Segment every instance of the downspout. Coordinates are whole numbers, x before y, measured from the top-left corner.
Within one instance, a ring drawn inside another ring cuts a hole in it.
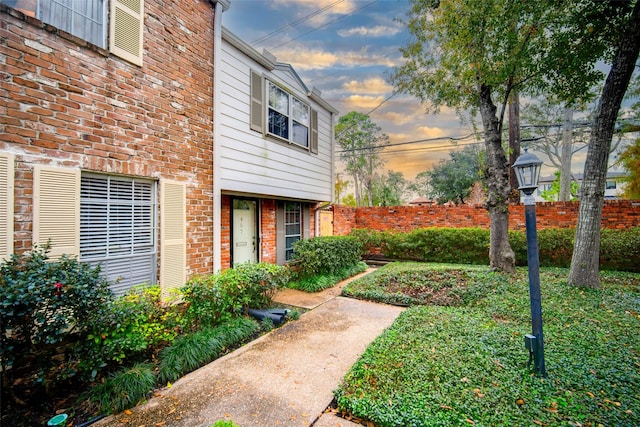
[[[218,72],[221,66],[222,40],[222,13],[228,9],[230,5],[228,0],[212,0],[214,5],[214,41],[213,62],[214,66],[213,75],[213,115],[212,119],[213,131],[213,187],[212,191],[213,197],[213,271],[215,273],[221,270],[222,247],[221,246],[221,212],[222,208],[221,195],[221,182],[217,168],[219,167],[221,159],[219,147],[221,136],[220,128],[221,114],[221,95],[222,89],[218,79],[223,74]]]

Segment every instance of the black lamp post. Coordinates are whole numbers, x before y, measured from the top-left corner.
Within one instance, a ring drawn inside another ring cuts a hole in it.
[[[520,190],[525,194],[523,201],[525,206],[526,231],[527,243],[528,269],[530,292],[530,303],[532,322],[532,334],[525,335],[525,345],[530,353],[530,362],[533,357],[535,372],[546,378],[546,373],[544,357],[544,345],[542,321],[542,313],[539,268],[539,253],[537,240],[535,199],[532,195],[537,188],[541,166],[543,162],[525,148],[525,152],[517,158],[512,166],[515,170]]]

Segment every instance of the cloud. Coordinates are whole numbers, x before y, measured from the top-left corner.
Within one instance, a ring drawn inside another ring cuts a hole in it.
[[[371,78],[362,81],[352,80],[348,82],[343,84],[343,89],[348,92],[352,93],[361,94],[365,93],[368,94],[388,94],[393,90],[393,86],[389,85],[385,80],[379,77]]]
[[[401,32],[403,28],[396,27],[392,27],[379,25],[372,27],[365,27],[363,26],[340,30],[337,33],[339,36],[344,37],[359,36],[368,37],[390,37],[395,35]]]
[[[349,110],[353,110],[372,109],[380,105],[385,98],[384,96],[374,96],[360,95],[355,94],[344,97],[341,102],[347,106]]]
[[[293,48],[295,49],[278,50],[278,55],[277,60],[286,63],[291,64],[295,70],[306,70],[325,69],[336,65],[340,60],[339,56],[324,50],[302,49]]]
[[[419,126],[417,129],[418,133],[425,138],[434,138],[443,136],[447,135],[447,134],[444,129],[436,127],[423,126]]]
[[[357,0],[317,0],[310,2],[295,0],[270,0],[271,9],[280,10],[286,9],[293,12],[298,19],[307,21],[307,26],[313,27],[326,24],[336,18],[336,15],[347,15],[358,9]]]

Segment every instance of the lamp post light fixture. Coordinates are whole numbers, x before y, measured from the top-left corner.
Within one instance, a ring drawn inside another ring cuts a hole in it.
[[[538,186],[540,171],[543,162],[535,155],[527,152],[526,147],[523,154],[518,157],[512,166],[515,170],[520,190],[525,194],[523,201],[525,208],[528,271],[530,294],[530,304],[532,323],[532,334],[525,335],[525,345],[534,363],[534,372],[546,378],[546,372],[544,356],[544,343],[543,334],[539,266],[539,254],[537,238],[536,221],[535,199],[532,195]]]

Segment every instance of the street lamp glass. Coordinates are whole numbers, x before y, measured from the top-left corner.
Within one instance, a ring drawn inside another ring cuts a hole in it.
[[[543,162],[536,156],[525,149],[524,153],[518,157],[512,166],[515,170],[519,186],[519,190],[523,191],[527,195],[531,195],[538,186],[539,176]]]

